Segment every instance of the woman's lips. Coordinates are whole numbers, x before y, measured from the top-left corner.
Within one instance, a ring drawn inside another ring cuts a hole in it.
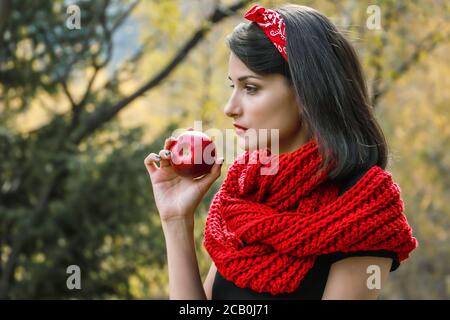
[[[241,126],[236,124],[232,124],[234,125],[236,129],[235,129],[237,134],[240,135],[244,135],[247,130],[247,128]]]
[[[240,128],[236,127],[236,129],[235,129],[237,134],[240,135],[246,134],[244,133],[247,131]]]
[[[248,128],[241,126],[237,124],[232,124],[238,129],[242,129],[240,130],[246,131]]]

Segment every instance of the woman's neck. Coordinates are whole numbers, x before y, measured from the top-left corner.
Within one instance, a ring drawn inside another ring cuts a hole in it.
[[[310,139],[311,138],[307,131],[303,126],[301,130],[300,130],[294,135],[284,140],[280,140],[279,145],[279,150],[278,154],[281,154],[290,153],[298,149],[307,143]]]

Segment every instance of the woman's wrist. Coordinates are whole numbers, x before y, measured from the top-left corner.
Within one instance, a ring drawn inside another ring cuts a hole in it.
[[[166,236],[174,233],[176,234],[180,232],[192,232],[193,234],[194,226],[194,222],[193,215],[191,216],[183,216],[175,217],[167,219],[161,221],[161,226],[162,224],[163,231]]]

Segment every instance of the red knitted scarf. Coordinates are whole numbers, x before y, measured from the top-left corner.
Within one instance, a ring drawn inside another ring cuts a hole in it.
[[[239,287],[252,289],[257,292],[269,292],[273,295],[295,291],[308,271],[313,265],[318,255],[336,252],[350,252],[364,250],[390,250],[397,254],[399,261],[405,260],[418,244],[403,212],[404,206],[400,196],[400,188],[392,179],[392,175],[378,166],[371,167],[358,182],[339,197],[339,185],[330,183],[324,170],[319,170],[321,159],[316,141],[312,139],[294,152],[271,156],[269,148],[245,152],[233,162],[219,191],[214,195],[205,224],[204,245],[220,273]],[[263,155],[277,158],[279,166],[275,175],[261,174],[260,170],[271,165],[266,161],[259,161]]]

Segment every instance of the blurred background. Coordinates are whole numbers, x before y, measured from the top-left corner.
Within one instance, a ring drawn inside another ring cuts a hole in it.
[[[0,299],[167,299],[168,281],[164,240],[153,198],[151,184],[143,162],[147,154],[162,149],[164,140],[174,129],[192,127],[195,120],[202,120],[204,130],[211,128],[234,128],[222,111],[231,92],[227,79],[229,51],[224,39],[238,23],[247,21],[241,16],[255,2],[232,0],[149,0],[49,1],[0,0]],[[363,66],[376,116],[386,135],[391,154],[387,169],[401,187],[407,218],[420,245],[396,272],[392,273],[379,299],[450,299],[450,120],[449,2],[442,0],[395,1],[391,0],[365,1],[289,1],[310,6],[324,13],[345,33],[357,50]],[[205,219],[211,199],[225,177],[226,163],[221,176],[207,194],[196,213],[196,237],[200,271],[204,280],[211,261],[201,244]],[[78,265],[81,271],[81,290],[69,290],[66,284],[69,265]],[[283,5],[284,1],[261,1],[256,2],[269,8]],[[374,28],[371,20],[378,9],[381,28]]]

